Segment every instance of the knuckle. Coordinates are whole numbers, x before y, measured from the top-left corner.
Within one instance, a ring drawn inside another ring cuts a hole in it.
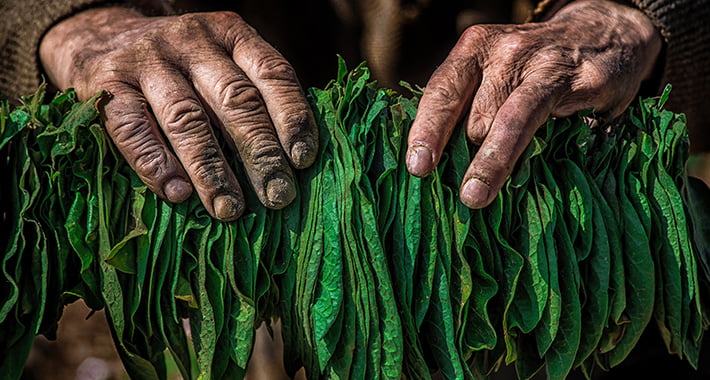
[[[576,58],[574,52],[560,47],[549,47],[539,50],[528,66],[528,76],[535,75],[539,78],[545,78],[547,82],[555,84],[567,84],[577,70],[579,63]]]
[[[270,80],[290,82],[294,82],[296,79],[295,71],[286,59],[275,53],[265,55],[260,58],[257,67],[258,68],[257,75],[258,78],[264,80]]]
[[[191,175],[202,183],[214,188],[215,190],[219,190],[223,188],[229,183],[228,168],[219,151],[214,147],[208,147],[205,149],[201,149],[189,163],[186,168]]]
[[[295,105],[286,111],[285,125],[287,130],[297,132],[304,130],[310,126],[309,122],[311,117],[310,112],[299,104],[300,105]]]
[[[263,106],[260,94],[257,88],[243,80],[233,80],[219,87],[219,92],[222,105],[225,109],[230,110],[239,114],[254,114],[262,111]]]
[[[208,130],[207,126],[207,118],[202,109],[199,103],[191,99],[182,99],[167,105],[163,113],[164,117],[164,121],[162,126],[165,132],[176,137],[187,137],[195,139],[200,138],[194,134],[202,130]]]
[[[462,34],[454,49],[452,50],[451,55],[460,54],[464,56],[472,56],[479,62],[484,62],[490,53],[492,47],[496,42],[500,33],[490,25],[483,25],[479,24],[467,28]]]
[[[106,127],[109,133],[116,143],[120,145],[126,145],[135,139],[141,139],[150,135],[150,128],[149,123],[145,115],[139,111],[133,111],[123,112],[112,108],[106,110]]]
[[[466,132],[469,139],[475,142],[481,142],[483,136],[488,129],[489,125],[492,120],[489,116],[487,110],[483,110],[475,108],[473,108],[468,116]]]
[[[282,157],[281,147],[271,134],[270,128],[264,127],[255,127],[245,131],[240,140],[239,145],[241,145],[240,152],[243,160],[257,166],[267,167],[281,161]]]
[[[223,155],[220,149],[212,137],[211,131],[207,128],[201,128],[194,134],[198,137],[192,137],[185,139],[173,139],[173,145],[185,168],[189,176],[194,179],[195,185],[204,190],[215,191],[222,189],[230,183],[229,168]]]
[[[526,52],[531,49],[532,45],[528,37],[525,36],[518,33],[511,33],[505,35],[501,42],[501,47],[504,48],[504,53],[514,55],[518,55],[522,52]]]
[[[168,174],[163,165],[169,161],[164,150],[154,144],[150,144],[146,142],[145,146],[135,158],[135,163],[136,171],[140,173],[144,176],[156,180],[166,177]]]
[[[450,57],[440,66],[436,69],[427,85],[427,88],[432,86],[437,88],[437,91],[446,89],[444,87],[451,88],[447,92],[451,95],[462,95],[459,89],[463,89],[467,87],[466,85],[473,81],[477,80],[479,73],[477,67],[477,61],[467,56],[462,57]]]
[[[292,98],[284,98],[277,112],[272,113],[273,122],[277,127],[281,127],[283,132],[290,134],[308,130],[311,126],[312,115],[306,103]]]
[[[441,106],[449,109],[454,103],[452,100],[459,99],[464,96],[464,95],[455,84],[454,82],[460,75],[451,72],[451,70],[447,70],[444,72],[437,72],[436,76],[438,80],[434,81],[428,85],[426,89],[434,97],[429,100],[435,102]]]
[[[587,61],[588,62],[583,63],[581,70],[583,74],[578,76],[578,81],[580,81],[583,88],[594,93],[598,93],[603,92],[610,82],[613,76],[612,72],[606,66]]]
[[[214,18],[214,24],[227,27],[224,31],[225,40],[228,41],[228,50],[232,50],[237,45],[250,39],[258,36],[258,33],[238,15],[232,12],[216,12],[211,14]]]
[[[158,56],[159,52],[165,49],[164,34],[160,31],[151,31],[144,34],[135,40],[126,45],[123,49],[117,50],[117,54],[121,54],[122,61],[134,61],[138,62],[155,60]]]
[[[138,38],[129,42],[123,43],[117,43],[117,46],[111,47],[108,46],[96,49],[94,48],[85,49],[72,57],[72,64],[77,70],[84,71],[89,71],[91,75],[95,76],[100,75],[109,75],[112,73],[122,73],[131,70],[135,71],[136,65],[155,60],[156,56],[156,52],[160,50],[160,37],[152,33],[147,33]]]
[[[116,83],[121,83],[134,76],[130,74],[129,66],[133,65],[123,57],[116,54],[111,54],[100,60],[93,63],[93,67],[90,74],[93,78],[94,82],[109,84]]]
[[[126,118],[118,122],[114,127],[109,129],[109,133],[116,144],[123,152],[136,171],[146,178],[155,179],[163,178],[169,170],[164,165],[169,161],[166,152],[157,139],[155,139],[152,133],[147,121],[143,115],[125,114]],[[107,122],[107,127],[112,124]]]
[[[167,30],[174,35],[182,36],[186,35],[190,35],[196,31],[205,28],[206,22],[204,19],[204,15],[199,13],[187,13],[176,17],[166,26]]]
[[[542,87],[539,91],[550,90],[568,89],[571,81],[577,69],[578,64],[573,56],[573,53],[562,48],[553,47],[549,47],[544,49],[539,50],[527,65],[522,76],[523,81],[529,78],[533,79],[527,82],[535,87]]]
[[[562,47],[552,46],[548,46],[537,51],[534,61],[535,64],[547,68],[559,70],[561,66],[563,68],[571,69],[577,66],[577,62],[575,60],[571,51]]]
[[[74,63],[77,68],[77,74],[96,87],[110,91],[126,86],[134,87],[138,86],[139,78],[144,70],[149,69],[159,58],[155,42],[151,40],[145,41],[135,42],[133,46],[110,52],[103,52],[94,57],[88,58],[78,56],[74,58],[82,61]]]
[[[216,12],[212,12],[205,14],[205,16],[211,18],[214,22],[218,22],[223,23],[227,25],[245,24],[242,18],[236,13],[229,11],[218,11]]]
[[[469,27],[465,29],[460,38],[460,42],[468,46],[476,46],[482,42],[487,40],[492,34],[491,27],[488,25],[478,24]]]
[[[104,67],[104,62],[97,64],[103,52],[99,50],[95,49],[86,49],[79,52],[72,57],[72,65],[76,70],[77,74],[85,71],[93,67]],[[112,60],[108,60],[105,64],[110,64]]]

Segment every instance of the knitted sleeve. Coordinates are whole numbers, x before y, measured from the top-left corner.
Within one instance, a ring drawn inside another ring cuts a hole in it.
[[[667,107],[673,111],[685,113],[687,118],[692,152],[710,152],[710,63],[710,0],[617,0],[631,6],[634,6],[646,14],[660,32],[664,41],[664,48],[658,63],[658,69],[652,81],[652,88],[644,88],[649,92],[660,93],[665,84],[670,83],[673,88]],[[563,6],[573,0],[543,0],[538,2],[531,19],[537,21],[546,19]]]
[[[0,21],[0,94],[15,104],[20,96],[29,94],[35,91],[41,80],[41,66],[38,53],[40,40],[46,31],[57,22],[66,17],[88,7],[109,3],[110,0],[25,0],[21,1],[13,0],[0,0],[0,14],[4,16]],[[125,3],[130,6],[136,7],[147,13],[160,14],[168,12],[170,8],[166,2],[161,0],[139,0],[119,2],[115,1],[111,3]]]
[[[667,107],[673,111],[686,113],[690,133],[691,151],[710,151],[710,62],[710,11],[710,0],[631,0],[635,5],[649,17],[659,30],[665,42],[661,64],[662,69],[659,84],[671,83],[673,89]]]

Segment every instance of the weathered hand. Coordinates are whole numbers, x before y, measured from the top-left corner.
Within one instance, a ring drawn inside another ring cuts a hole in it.
[[[262,203],[271,208],[282,208],[295,198],[294,176],[288,162],[297,168],[307,167],[314,161],[317,150],[317,131],[314,120],[294,72],[289,63],[236,14],[227,12],[191,14],[172,17],[146,17],[133,10],[119,7],[86,10],[57,24],[43,38],[40,48],[40,59],[51,81],[61,88],[74,87],[80,99],[86,99],[101,90],[108,90],[110,97],[101,110],[108,133],[134,170],[152,191],[172,202],[180,202],[188,198],[194,186],[207,210],[221,220],[235,220],[244,210],[244,197],[233,172],[225,160],[212,127],[221,127],[238,151],[251,183]]]
[[[492,202],[535,132],[550,115],[567,116],[584,109],[593,108],[599,113],[617,116],[629,105],[638,91],[642,81],[650,76],[661,48],[661,38],[648,18],[638,10],[608,1],[589,0],[574,2],[562,9],[550,21],[520,25],[478,25],[466,30],[445,61],[430,78],[420,103],[418,113],[408,137],[407,167],[416,176],[426,176],[435,168],[455,125],[468,109],[467,134],[472,141],[481,144],[464,177],[460,191],[461,202],[472,208],[484,207]]]

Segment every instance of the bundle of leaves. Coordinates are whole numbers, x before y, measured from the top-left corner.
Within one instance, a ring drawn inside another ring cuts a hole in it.
[[[242,378],[250,356],[256,327],[274,317],[281,319],[288,371],[304,366],[309,378],[426,379],[437,370],[447,378],[485,377],[504,363],[514,363],[520,378],[527,378],[544,368],[550,378],[563,378],[575,367],[589,374],[595,365],[608,369],[624,360],[653,319],[670,352],[696,365],[705,326],[700,296],[707,274],[707,246],[699,232],[708,216],[688,207],[688,180],[682,172],[688,150],[684,117],[662,109],[668,95],[641,101],[616,123],[593,129],[584,123],[592,114],[549,120],[538,132],[495,202],[484,210],[470,210],[458,201],[457,188],[476,147],[467,144],[463,130],[456,131],[437,170],[425,180],[408,175],[405,167],[406,135],[417,110],[418,92],[410,98],[376,86],[363,65],[348,73],[341,60],[336,78],[323,89],[310,89],[310,99],[320,128],[321,150],[314,166],[298,173],[299,198],[283,211],[265,210],[248,191],[248,213],[232,223],[213,221],[195,196],[180,204],[166,203],[147,190],[110,142],[100,124],[95,104],[103,95],[78,103],[73,92],[61,93],[45,105],[43,89],[12,111],[6,102],[0,109],[1,206],[0,272],[0,372],[17,379],[37,333],[53,337],[64,305],[81,297],[93,309],[105,308],[117,349],[130,375],[137,378],[164,378],[166,354],[175,361],[184,378]],[[229,156],[244,183],[236,157]]]

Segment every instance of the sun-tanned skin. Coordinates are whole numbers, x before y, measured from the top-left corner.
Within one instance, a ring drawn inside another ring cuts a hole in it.
[[[647,17],[638,10],[609,1],[586,0],[572,3],[563,8],[547,22],[519,25],[480,25],[469,28],[462,36],[445,61],[434,73],[427,85],[420,103],[418,113],[408,137],[407,165],[410,172],[419,176],[426,176],[434,169],[457,121],[466,116],[467,135],[473,141],[481,144],[464,177],[459,194],[463,203],[472,208],[484,207],[492,202],[535,132],[550,115],[567,116],[581,110],[593,108],[599,113],[617,116],[629,105],[636,95],[643,80],[651,75],[661,48],[661,37]]]
[[[292,167],[305,168],[315,160],[318,139],[314,120],[291,66],[235,13],[224,12],[153,18],[120,6],[85,10],[53,26],[40,43],[40,59],[49,77],[59,88],[74,87],[82,100],[103,89],[112,95],[101,109],[108,132],[123,154],[149,188],[171,202],[183,201],[195,189],[209,212],[221,220],[237,219],[244,207],[243,195],[231,170],[223,158],[213,127],[224,128],[238,151],[257,194],[266,206],[279,209],[289,203],[295,195]],[[584,0],[570,3],[545,22],[520,25],[477,25],[467,30],[428,83],[408,139],[407,167],[412,174],[425,177],[434,169],[457,121],[467,116],[467,136],[481,145],[465,176],[460,192],[462,201],[469,207],[482,208],[493,200],[535,131],[549,115],[564,116],[589,107],[611,116],[620,114],[634,98],[643,80],[651,75],[661,49],[661,38],[649,19],[637,9],[606,0]]]
[[[213,128],[223,128],[238,151],[255,191],[265,206],[280,209],[295,198],[294,176],[290,166],[303,169],[313,163],[317,152],[317,132],[312,114],[293,70],[287,61],[236,14],[228,12],[190,14],[172,17],[146,17],[136,11],[121,6],[86,10],[54,26],[42,40],[40,48],[41,61],[51,81],[61,88],[74,87],[81,100],[103,89],[111,94],[101,110],[108,132],[129,163],[152,191],[173,203],[188,199],[194,187],[207,210],[218,219],[235,220],[245,208],[241,189],[219,146]]]

